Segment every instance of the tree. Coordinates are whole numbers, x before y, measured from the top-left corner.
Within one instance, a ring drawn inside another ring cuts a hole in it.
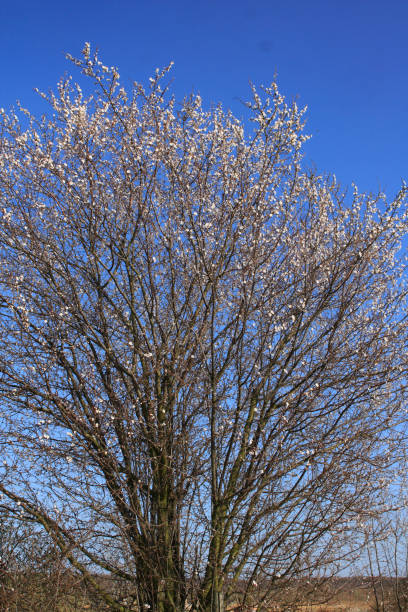
[[[361,572],[361,561],[367,566],[363,571],[369,578],[368,584],[371,591],[372,609],[378,612],[395,610],[399,612],[406,612],[408,608],[408,559],[407,524],[406,473],[401,475],[401,481],[398,488],[394,485],[393,492],[395,497],[393,506],[390,502],[390,496],[384,501],[390,506],[388,512],[384,512],[379,519],[368,521],[364,524],[365,554],[361,555],[360,566]]]
[[[147,89],[138,83],[127,95],[114,68],[104,67],[86,44],[82,59],[72,59],[95,87],[89,96],[67,78],[59,83],[57,93],[41,94],[54,111],[50,118],[2,112],[0,148],[0,334],[1,441],[3,450],[0,489],[10,508],[42,526],[72,565],[113,610],[129,610],[105,585],[101,572],[133,585],[138,605],[162,612],[182,610],[187,600],[195,610],[219,610],[239,592],[242,603],[269,601],[282,581],[333,570],[341,562],[343,538],[366,511],[375,512],[377,491],[386,486],[402,434],[405,394],[407,333],[405,264],[397,255],[406,232],[405,189],[388,205],[384,197],[343,193],[333,177],[322,177],[301,167],[304,111],[286,103],[274,84],[253,95],[247,109],[256,126],[251,130],[219,106],[205,111],[198,96],[190,96],[178,105],[165,86],[168,69],[156,73]]]

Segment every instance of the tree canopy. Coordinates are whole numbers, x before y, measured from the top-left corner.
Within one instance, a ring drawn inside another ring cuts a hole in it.
[[[196,94],[177,102],[166,87],[168,69],[158,71],[146,88],[137,82],[129,93],[120,85],[118,70],[104,66],[86,44],[81,60],[71,58],[87,78],[89,95],[69,78],[60,81],[56,93],[41,94],[52,112],[39,118],[22,109],[22,117],[3,111],[0,116],[0,437],[1,448],[0,491],[9,513],[41,525],[73,566],[113,610],[131,610],[100,581],[101,572],[131,584],[139,606],[161,612],[182,611],[187,601],[195,611],[219,610],[239,592],[243,605],[269,600],[284,581],[335,569],[344,552],[344,539],[368,513],[376,513],[401,448],[404,421],[407,341],[405,260],[399,255],[407,229],[405,187],[391,203],[382,196],[343,192],[333,176],[323,176],[302,167],[304,111],[284,101],[275,84],[253,91],[247,109],[253,130],[219,105],[207,111]]]

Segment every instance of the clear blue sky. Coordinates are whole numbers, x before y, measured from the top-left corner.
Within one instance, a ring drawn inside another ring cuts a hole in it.
[[[323,171],[332,172],[345,184],[355,181],[361,189],[376,191],[381,188],[391,196],[398,188],[402,178],[408,179],[408,0],[257,0],[252,2],[248,0],[72,0],[68,2],[45,0],[0,0],[0,106],[8,108],[18,99],[32,110],[42,106],[33,92],[34,86],[46,90],[54,86],[59,77],[74,68],[63,58],[66,51],[78,56],[86,40],[99,47],[104,63],[117,66],[124,79],[144,81],[156,68],[174,60],[174,90],[179,97],[193,89],[201,94],[205,104],[221,101],[240,115],[244,112],[238,100],[248,98],[248,81],[268,84],[276,74],[280,90],[290,99],[296,97],[301,105],[308,105],[308,131],[314,134],[306,149],[307,161]]]

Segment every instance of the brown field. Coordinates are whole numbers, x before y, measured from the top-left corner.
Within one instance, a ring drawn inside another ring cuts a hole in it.
[[[319,586],[313,585],[313,596],[304,591],[304,583],[289,583],[280,593],[280,599],[268,604],[268,612],[375,612],[379,609],[383,612],[394,612],[398,610],[408,610],[408,585],[405,579],[398,582],[391,578],[373,579],[360,577],[352,578],[331,579]],[[65,578],[58,583],[38,575],[31,576],[31,580],[24,581],[21,576],[14,575],[9,588],[0,585],[0,612],[56,612],[103,612],[109,608],[101,603],[97,603],[85,589],[68,574]],[[226,606],[226,612],[257,612],[257,607],[240,608],[238,595],[236,601]],[[400,609],[396,604],[396,592],[400,598]],[[113,584],[105,584],[109,591]],[[376,601],[374,588],[375,586],[378,601]],[[137,610],[136,606],[130,609]],[[49,587],[53,584],[55,588]]]

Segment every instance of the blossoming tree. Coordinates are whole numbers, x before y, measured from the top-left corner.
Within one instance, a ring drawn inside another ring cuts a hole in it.
[[[86,44],[82,59],[72,59],[93,85],[89,96],[69,79],[60,82],[56,93],[41,94],[53,109],[50,118],[1,113],[0,152],[0,436],[2,452],[0,490],[9,512],[42,525],[73,566],[113,610],[130,610],[100,578],[102,572],[133,585],[137,605],[161,612],[181,611],[187,602],[196,610],[218,610],[240,590],[243,605],[254,600],[267,602],[284,579],[315,575],[341,558],[343,537],[367,511],[375,513],[378,489],[387,485],[400,440],[405,397],[407,326],[404,310],[406,287],[405,268],[397,253],[407,230],[404,188],[393,202],[355,192],[346,197],[333,179],[302,170],[303,111],[286,103],[274,84],[253,95],[247,110],[255,125],[251,130],[219,106],[205,111],[198,96],[190,96],[178,105],[165,88],[167,70],[157,73],[146,89],[137,83],[129,94],[121,87],[116,69],[104,67]]]

